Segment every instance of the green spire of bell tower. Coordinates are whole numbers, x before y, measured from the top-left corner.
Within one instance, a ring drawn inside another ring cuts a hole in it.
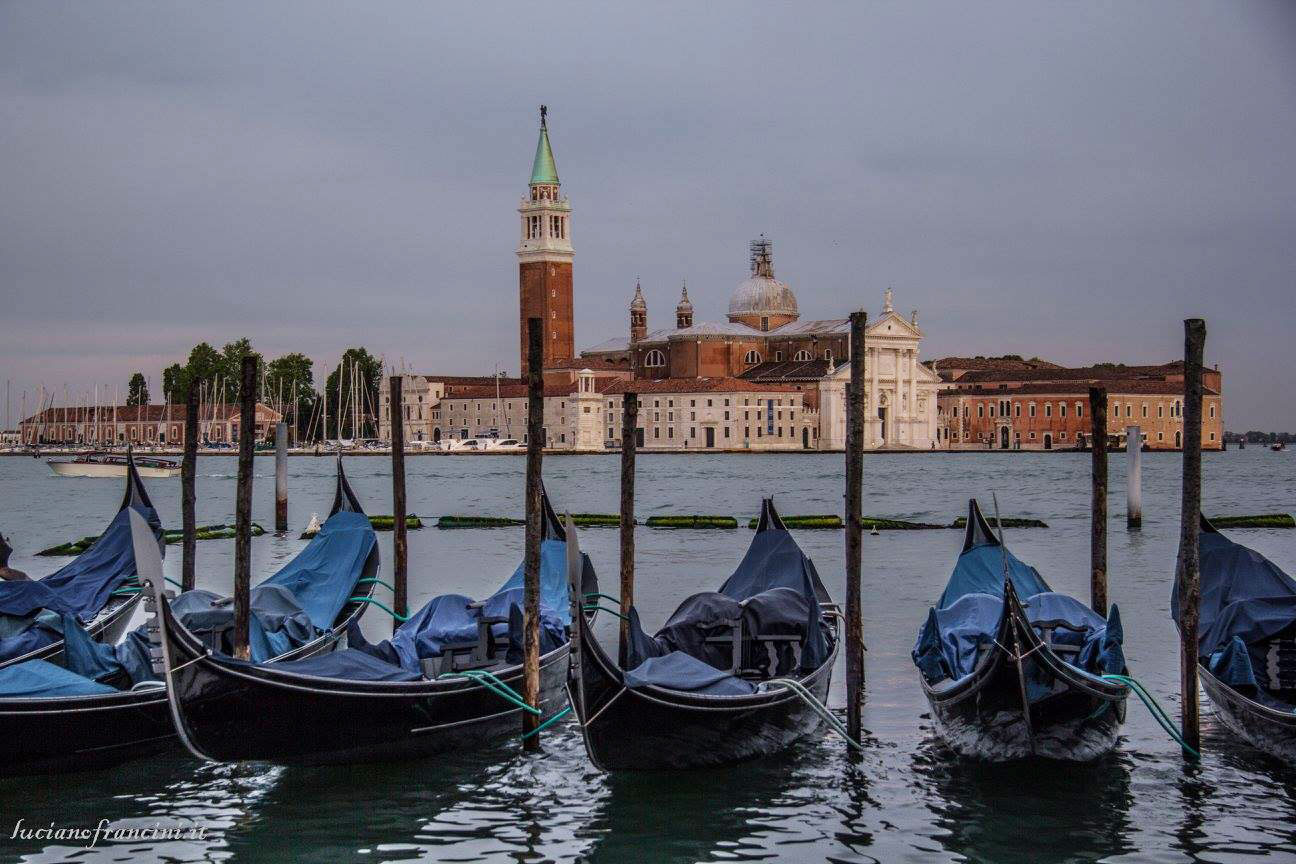
[[[547,131],[547,106],[540,106],[541,121],[540,132],[534,161],[532,174],[529,185],[559,185],[559,180],[553,155]]]

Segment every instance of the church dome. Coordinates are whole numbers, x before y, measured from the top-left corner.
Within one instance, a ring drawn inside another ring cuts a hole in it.
[[[770,276],[757,276],[751,277],[739,284],[730,297],[728,314],[730,318],[749,315],[788,315],[794,317],[799,316],[796,298],[788,285]]]
[[[772,255],[772,242],[763,236],[751,244],[751,276],[737,286],[730,298],[728,316],[732,320],[748,316],[787,316],[794,319],[799,316],[796,298],[788,285],[774,278]]]

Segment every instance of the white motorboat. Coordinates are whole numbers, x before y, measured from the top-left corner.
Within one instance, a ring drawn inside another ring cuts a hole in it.
[[[83,477],[126,477],[128,468],[127,456],[108,453],[89,453],[66,459],[48,459],[47,463],[55,474],[60,476]],[[134,461],[139,474],[144,477],[159,478],[179,477],[181,470],[179,463],[175,461],[150,457],[137,457]]]

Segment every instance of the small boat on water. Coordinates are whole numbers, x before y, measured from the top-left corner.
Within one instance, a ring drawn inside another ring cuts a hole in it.
[[[523,569],[520,565],[509,580],[483,602],[452,594],[436,597],[402,623],[392,638],[376,645],[367,644],[356,627],[349,630],[347,648],[314,659],[272,663],[244,662],[210,649],[177,617],[166,599],[158,594],[164,674],[172,716],[183,743],[196,756],[215,761],[253,760],[280,763],[335,763],[410,758],[445,752],[461,752],[518,734],[521,728],[523,614]],[[567,674],[570,619],[569,584],[576,583],[578,592],[598,593],[597,581],[590,560],[580,553],[574,528],[561,526],[544,496],[540,583],[540,700],[536,708],[547,718],[557,715]]]
[[[1275,452],[1279,452],[1285,450],[1286,446],[1285,442],[1278,441],[1272,444],[1270,449]]]
[[[156,616],[121,640],[93,641],[73,620],[64,616],[64,642],[59,643],[64,668],[36,658],[0,668],[0,777],[104,768],[179,746],[164,687],[157,670]],[[379,554],[376,537],[342,472],[340,459],[333,511],[320,535],[279,571],[251,591],[253,657],[289,661],[332,651],[363,613],[376,586]],[[197,588],[170,601],[172,612],[187,623],[207,650],[228,650],[233,620],[231,601]],[[142,510],[134,506],[127,512],[128,544],[142,584],[162,583],[161,554]],[[119,589],[132,608],[143,594],[139,582]]]
[[[945,590],[920,631],[912,653],[939,737],[962,757],[994,762],[1040,757],[1069,761],[1091,761],[1113,749],[1124,718],[1128,688],[1100,676],[1126,673],[1119,613],[1114,604],[1106,620],[1073,597],[1053,592],[1037,571],[1012,555],[990,529],[974,498],[970,503],[964,546]]]
[[[702,592],[685,599],[654,638],[643,634],[636,609],[625,610],[632,631],[624,665],[608,655],[583,620],[572,660],[568,690],[583,733],[587,752],[596,766],[607,771],[682,769],[717,766],[771,754],[814,732],[823,720],[798,691],[805,691],[821,704],[826,700],[839,641],[841,613],[829,597],[815,569],[785,527],[770,499],[765,499],[752,543],[741,563],[718,592]]]
[[[1199,540],[1201,593],[1198,636],[1199,648],[1199,673],[1203,688],[1223,725],[1246,742],[1269,755],[1289,763],[1296,763],[1296,581],[1264,556],[1227,538],[1202,517]],[[1180,604],[1176,584],[1171,597],[1171,611],[1176,623],[1179,619]]]
[[[136,469],[141,477],[162,478],[178,477],[182,471],[177,461],[150,457],[133,457],[129,454],[125,455],[102,452],[92,452],[69,458],[60,458],[48,459],[47,463],[55,474],[60,476],[83,477],[123,477],[127,475],[127,465],[132,458]]]

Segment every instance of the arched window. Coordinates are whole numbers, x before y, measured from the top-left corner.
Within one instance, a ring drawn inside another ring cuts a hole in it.
[[[665,366],[665,358],[663,352],[655,349],[649,351],[645,357],[644,366],[650,368],[659,368]]]
[[[810,361],[812,358],[809,351],[803,349],[795,353],[793,360],[799,362]]]
[[[824,359],[828,361],[832,361],[833,357],[831,349],[825,349],[823,355]]]
[[[745,364],[752,365],[756,365],[762,362],[762,358],[759,352],[753,349],[748,351],[744,356],[743,361]]]

